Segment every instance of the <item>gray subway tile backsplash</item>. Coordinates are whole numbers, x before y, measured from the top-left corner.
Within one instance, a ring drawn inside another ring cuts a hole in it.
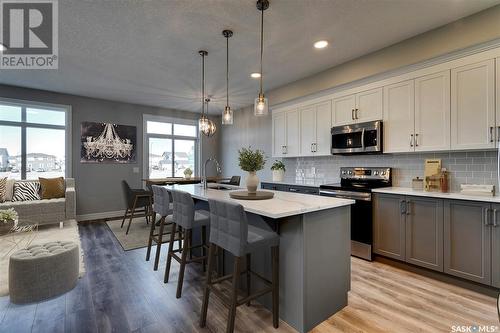
[[[340,182],[339,173],[340,167],[384,166],[393,168],[393,186],[410,187],[412,179],[416,177],[423,177],[425,159],[434,158],[441,158],[443,167],[450,172],[450,187],[452,191],[458,191],[461,184],[488,184],[497,185],[497,151],[488,151],[458,152],[422,153],[367,155],[359,155],[343,156],[339,155],[315,157],[287,158],[283,160],[286,166],[287,172],[285,177],[289,180],[313,180],[323,180],[327,182]]]

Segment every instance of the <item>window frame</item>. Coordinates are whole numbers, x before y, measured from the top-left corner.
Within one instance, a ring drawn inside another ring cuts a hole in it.
[[[72,147],[71,143],[72,133],[72,109],[71,105],[67,105],[47,103],[27,100],[15,99],[0,97],[0,104],[17,107],[21,107],[21,121],[16,121],[0,120],[0,126],[6,126],[17,127],[21,129],[21,180],[26,180],[27,172],[27,128],[52,129],[64,130],[65,136],[65,178],[72,178]],[[27,108],[41,109],[65,112],[65,125],[54,125],[37,123],[27,122]]]
[[[166,178],[175,177],[174,167],[175,161],[175,140],[189,140],[194,141],[194,145],[195,149],[194,154],[194,170],[193,171],[199,174],[200,169],[199,165],[201,148],[201,143],[198,126],[198,120],[194,119],[177,118],[173,117],[150,115],[145,114],[143,117],[143,179],[150,179],[149,170],[149,138],[171,139],[171,143],[172,159],[172,175],[167,176]],[[147,131],[147,122],[149,121],[165,123],[170,123],[172,127],[171,134],[159,134],[153,133],[149,134]],[[195,136],[190,136],[174,135],[174,124],[196,126]]]

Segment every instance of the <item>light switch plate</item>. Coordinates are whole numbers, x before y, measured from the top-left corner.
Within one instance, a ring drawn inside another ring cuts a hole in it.
[[[139,173],[139,167],[133,167],[133,173]]]

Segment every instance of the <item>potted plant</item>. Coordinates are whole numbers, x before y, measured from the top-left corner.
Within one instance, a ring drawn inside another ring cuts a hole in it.
[[[184,170],[184,175],[186,179],[190,179],[193,173],[193,172],[189,167]]]
[[[238,151],[239,155],[239,165],[242,170],[248,172],[248,176],[246,180],[246,185],[249,193],[256,193],[257,188],[259,183],[259,179],[256,174],[256,172],[263,169],[266,161],[264,155],[263,151],[259,150],[253,150],[249,147],[250,148],[243,148]]]
[[[271,167],[271,168],[273,175],[273,181],[282,182],[284,178],[284,174],[286,170],[285,165],[282,161],[280,161],[276,160]]]
[[[4,210],[0,210],[0,235],[6,234],[7,233],[17,224],[18,216],[17,212],[12,208]]]

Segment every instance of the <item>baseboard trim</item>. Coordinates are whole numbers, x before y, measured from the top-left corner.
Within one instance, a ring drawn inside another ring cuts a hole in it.
[[[77,215],[75,219],[79,222],[94,220],[110,218],[118,217],[119,216],[123,216],[124,212],[125,211],[111,211],[107,212],[96,213]]]

